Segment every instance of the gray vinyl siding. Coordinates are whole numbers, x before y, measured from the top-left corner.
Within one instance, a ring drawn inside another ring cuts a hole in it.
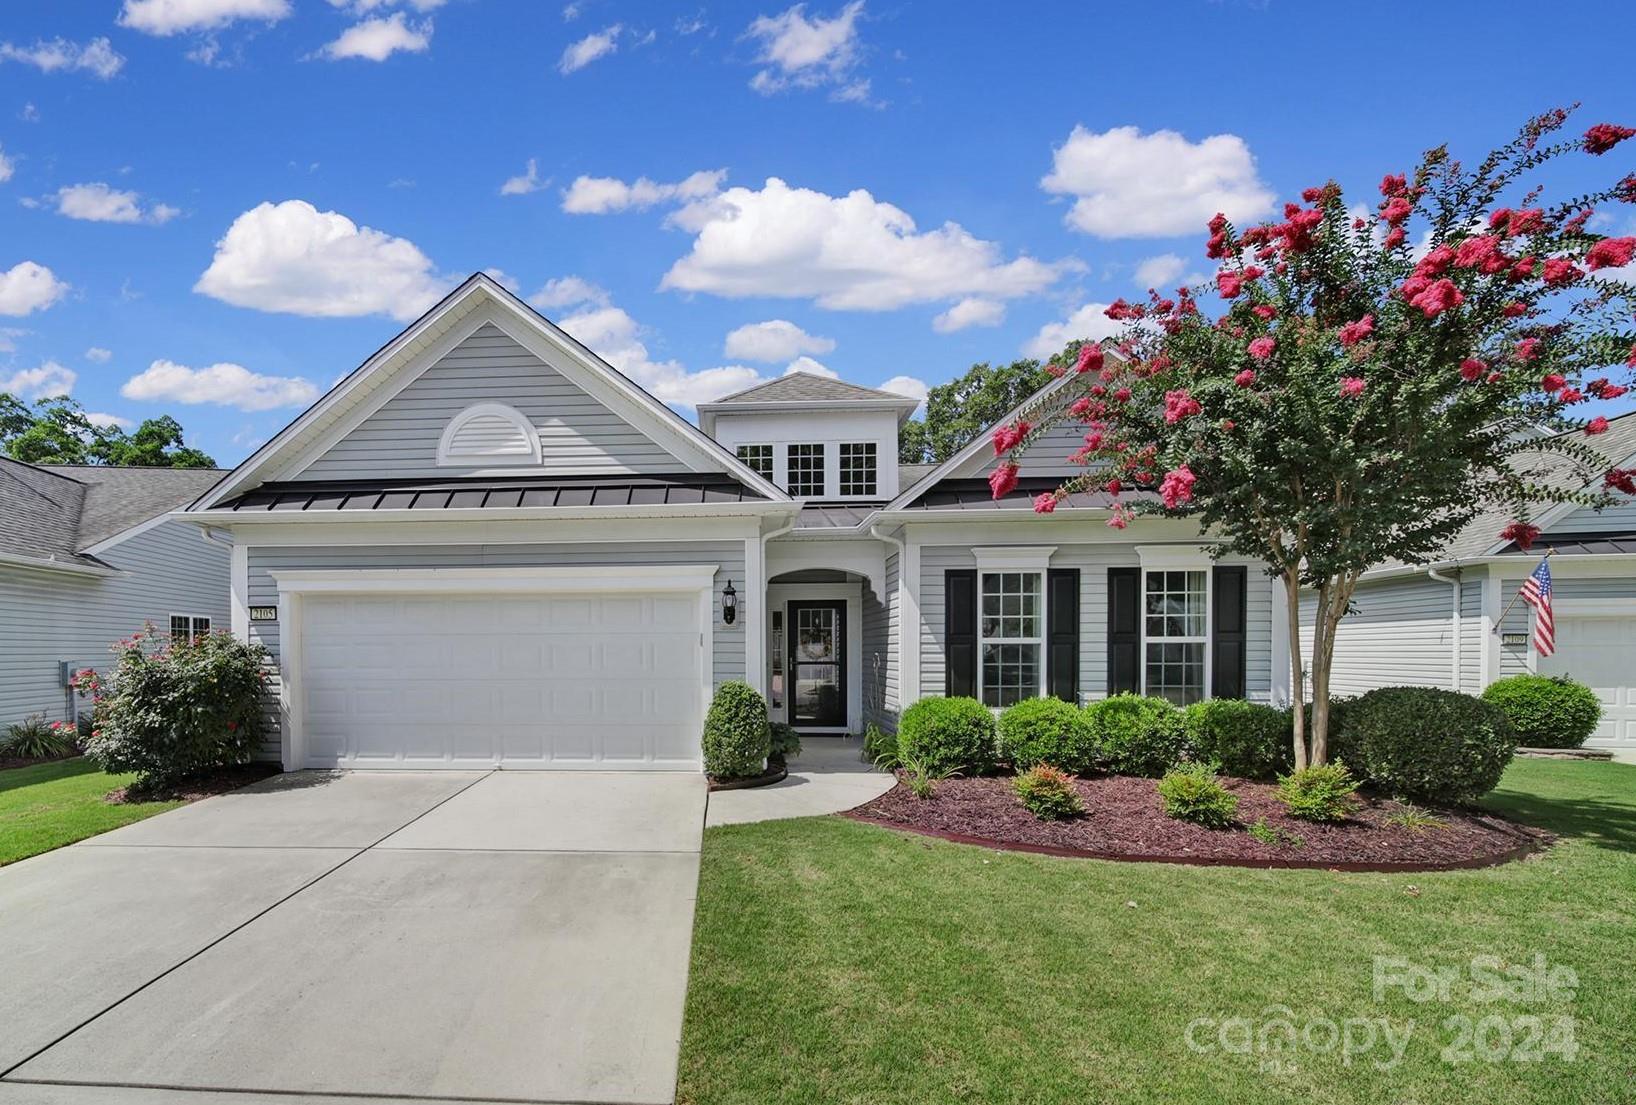
[[[1020,477],[1070,476],[1085,472],[1084,466],[1074,464],[1067,459],[1083,447],[1086,427],[1076,420],[1068,419],[1049,428],[1023,454],[1018,461]],[[966,463],[956,475],[971,478],[989,473],[998,462],[991,449],[985,449],[979,456]]]
[[[1487,576],[1486,568],[1464,569],[1461,574],[1461,632],[1462,648],[1460,662],[1460,689],[1467,694],[1478,694],[1483,690],[1481,668],[1483,651],[1487,644],[1483,621],[1482,598]]]
[[[320,570],[461,567],[510,567],[717,564],[713,589],[712,667],[714,683],[745,679],[745,618],[728,627],[720,619],[721,590],[729,579],[744,580],[744,541],[737,541],[622,544],[481,544],[450,546],[300,547],[252,547],[248,554],[248,603],[253,606],[278,604],[277,585],[270,573],[282,570]],[[278,622],[250,622],[250,634],[271,653],[273,671],[269,684],[270,699],[276,702],[280,688],[277,667],[280,645],[280,627]],[[279,732],[274,726],[263,755],[275,759],[279,756]]]
[[[170,520],[109,549],[100,559],[130,574],[116,577],[93,577],[0,567],[0,727],[37,713],[51,720],[66,720],[69,704],[58,679],[57,662],[64,660],[103,671],[109,670],[111,644],[140,630],[148,621],[166,631],[170,613],[210,617],[214,628],[229,629],[229,549],[205,542],[198,527]]]
[[[1577,578],[1564,576],[1558,571],[1553,577],[1552,585],[1553,601],[1636,598],[1636,576]],[[1528,635],[1532,630],[1532,610],[1525,602],[1512,602],[1518,593],[1522,579],[1505,579],[1501,585],[1500,604],[1503,611],[1510,603],[1510,609],[1502,623],[1502,633]],[[1529,645],[1525,644],[1513,646],[1501,645],[1499,678],[1528,672]]]
[[[895,731],[899,709],[899,682],[898,669],[901,644],[899,633],[899,558],[895,552],[887,556],[883,595],[877,595],[865,588],[863,599],[863,665],[864,721],[887,731]]]
[[[436,465],[437,444],[449,420],[476,402],[495,402],[514,407],[533,423],[540,435],[544,470],[562,473],[663,473],[689,470],[683,463],[493,325],[486,323],[413,381],[295,478],[308,480],[368,478],[455,478],[478,469]],[[529,466],[516,471],[538,471]]]
[[[1330,690],[1333,696],[1355,695],[1383,686],[1428,686],[1448,688],[1452,680],[1453,590],[1450,584],[1419,575],[1360,585],[1354,596],[1355,612],[1342,619],[1337,631]],[[1301,636],[1303,660],[1310,670],[1316,596],[1305,594],[1301,604]],[[1462,585],[1463,602],[1471,602],[1468,590],[1478,591],[1476,614],[1480,617],[1480,581],[1473,586]]]
[[[1587,508],[1577,508],[1550,527],[1548,532],[1557,534],[1636,533],[1636,498],[1621,496],[1620,501],[1600,512]]]
[[[1134,545],[1100,544],[1059,544],[1049,560],[1050,568],[1077,568],[1080,572],[1079,686],[1082,701],[1107,696],[1107,639],[1108,595],[1107,570],[1111,567],[1138,567],[1141,563]],[[977,563],[970,547],[928,546],[921,548],[921,693],[926,696],[943,695],[946,677],[944,572],[953,569],[974,569]],[[1256,702],[1270,700],[1272,688],[1273,581],[1253,566],[1247,574],[1247,638],[1246,687],[1248,697]]]

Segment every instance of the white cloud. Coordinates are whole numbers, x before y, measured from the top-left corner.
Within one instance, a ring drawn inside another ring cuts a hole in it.
[[[835,349],[837,343],[831,339],[810,334],[794,323],[782,318],[740,326],[727,334],[724,345],[724,355],[733,359],[742,359],[768,363],[787,360],[802,354],[827,354]]]
[[[56,278],[52,270],[33,261],[24,261],[13,266],[10,270],[0,271],[0,315],[19,317],[48,308],[68,292],[70,286]]]
[[[809,89],[827,85],[838,86],[833,98],[852,101],[868,101],[869,82],[848,79],[858,60],[859,44],[856,25],[864,9],[863,0],[853,0],[831,18],[806,18],[804,4],[797,4],[775,16],[760,16],[751,23],[744,36],[759,43],[757,62],[765,66],[752,77],[749,87],[764,95],[772,95],[790,88]]]
[[[373,11],[398,6],[406,6],[423,13],[435,10],[443,6],[448,0],[327,0],[332,7],[348,11],[354,15],[365,15]]]
[[[633,210],[644,210],[657,204],[671,202],[689,204],[701,203],[715,196],[726,176],[726,169],[697,171],[680,181],[672,183],[659,183],[642,176],[630,184],[615,178],[579,175],[563,193],[562,210],[574,214],[604,214]]]
[[[1237,222],[1254,218],[1271,210],[1275,195],[1258,177],[1253,156],[1243,139],[1231,134],[1214,135],[1194,144],[1175,131],[1163,130],[1144,135],[1136,126],[1122,126],[1098,133],[1077,125],[1062,146],[1053,151],[1053,171],[1040,181],[1045,192],[1075,197],[1064,222],[1076,229],[1105,238],[1161,237],[1200,232],[1212,214],[1221,211]]]
[[[23,107],[18,114],[18,118],[26,122],[38,122],[41,117],[40,113],[36,105],[31,101],[25,103]]]
[[[84,71],[104,80],[112,79],[124,65],[125,58],[112,49],[109,38],[97,37],[82,45],[60,38],[48,41],[39,39],[32,47],[20,47],[8,42],[0,42],[0,61],[11,60],[34,66],[45,73]]]
[[[416,53],[425,52],[429,47],[433,31],[433,22],[429,18],[414,24],[408,23],[404,12],[398,11],[386,16],[367,19],[346,29],[340,36],[320,49],[317,54],[330,60],[363,59],[377,62],[384,61],[396,52]]]
[[[1134,275],[1137,285],[1145,289],[1150,288],[1161,289],[1168,285],[1183,273],[1187,263],[1178,254],[1166,253],[1145,259],[1137,265]]]
[[[570,275],[550,280],[535,294],[527,298],[528,303],[544,310],[572,307],[588,304],[596,306],[607,306],[610,302],[609,293],[601,287],[578,276]]]
[[[577,19],[582,13],[582,9],[580,3],[569,3],[563,7],[561,14],[564,22],[571,22]]]
[[[974,326],[992,327],[1000,324],[1005,318],[1005,305],[999,301],[978,297],[967,297],[934,318],[932,325],[937,333],[951,333]]]
[[[232,407],[244,411],[259,411],[307,405],[320,394],[317,386],[304,378],[261,375],[236,364],[224,362],[197,369],[161,359],[152,362],[148,369],[126,381],[119,393],[127,399],[146,401],[164,400],[192,405],[209,404]]]
[[[94,363],[106,363],[112,359],[112,351],[102,347],[92,346],[87,349],[84,355],[86,359]]]
[[[27,329],[12,327],[0,327],[0,353],[10,353],[16,350],[16,339],[31,333]]]
[[[622,309],[611,305],[593,306],[561,320],[558,325],[662,401],[680,406],[691,407],[743,389],[764,379],[755,369],[742,366],[726,366],[690,372],[677,360],[654,360],[642,338],[642,328]]]
[[[1109,305],[1104,303],[1088,303],[1075,310],[1065,320],[1046,324],[1021,349],[1026,356],[1042,360],[1061,352],[1071,340],[1099,340],[1122,333],[1123,324],[1106,318],[1105,311]]]
[[[496,267],[484,268],[483,272],[513,294],[518,294],[520,289],[520,281],[504,270]]]
[[[51,396],[65,395],[71,392],[77,380],[77,373],[50,359],[35,368],[20,370],[7,377],[0,377],[0,392],[6,392],[25,400],[33,400]]]
[[[289,200],[275,204],[267,201],[238,216],[217,244],[213,261],[194,286],[194,290],[240,307],[318,317],[350,317],[381,313],[403,322],[414,319],[445,294],[453,282],[436,274],[431,261],[411,242],[356,223],[335,211],[322,212],[303,200]]]
[[[617,51],[617,41],[623,29],[621,24],[615,24],[601,31],[590,34],[568,46],[560,57],[557,68],[562,75],[566,76],[586,67],[595,61]]]
[[[954,222],[920,233],[910,215],[860,189],[840,197],[794,187],[770,177],[760,191],[737,186],[679,212],[675,222],[697,234],[689,253],[674,264],[662,280],[662,288],[732,297],[810,298],[829,309],[888,310],[908,304],[955,299],[975,295],[999,300],[1034,294],[1051,285],[1064,270],[1078,267],[1076,262],[1045,263],[1025,256],[1004,261],[998,244],[979,239]]]
[[[121,430],[129,430],[136,424],[127,418],[109,413],[88,411],[83,415],[89,423],[100,428],[117,428]]]
[[[499,190],[500,195],[519,195],[528,194],[539,190],[542,186],[538,175],[536,158],[529,158],[526,164],[526,170],[524,174],[511,177],[504,181]]]
[[[137,192],[112,188],[105,183],[95,182],[62,187],[56,194],[58,214],[78,220],[102,222],[163,224],[180,213],[178,209],[162,203],[155,203],[143,209]]]
[[[290,0],[126,0],[117,23],[127,28],[158,36],[168,36],[180,33],[218,29],[238,20],[258,20],[270,23],[276,22],[291,14]]]
[[[905,375],[901,375],[891,378],[879,386],[881,390],[918,399],[923,403],[929,392],[929,387],[925,382],[917,378]]]
[[[787,365],[783,375],[787,376],[796,373],[805,373],[831,379],[839,379],[839,373],[810,357],[802,356],[797,358]]]
[[[14,174],[14,162],[5,155],[2,147],[0,147],[0,184],[10,180]]]

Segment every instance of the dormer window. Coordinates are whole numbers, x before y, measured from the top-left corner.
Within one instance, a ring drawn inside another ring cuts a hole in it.
[[[529,420],[514,408],[499,403],[478,403],[466,408],[449,421],[439,441],[436,459],[437,465],[482,468],[541,464],[541,448],[538,432]]]
[[[825,446],[821,443],[806,444],[790,444],[787,449],[787,493],[796,498],[822,498],[825,494]]]
[[[843,443],[839,446],[840,468],[839,476],[841,496],[874,496],[877,492],[877,444],[873,442]]]
[[[769,480],[774,479],[774,453],[772,444],[749,444],[738,446],[736,452],[737,458],[758,475]]]

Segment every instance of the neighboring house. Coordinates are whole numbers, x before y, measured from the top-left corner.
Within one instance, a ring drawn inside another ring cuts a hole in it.
[[[1543,534],[1526,553],[1498,535],[1511,517],[1501,509],[1481,514],[1430,566],[1384,565],[1366,573],[1354,597],[1354,611],[1339,624],[1331,686],[1333,695],[1353,695],[1383,686],[1428,685],[1478,694],[1497,679],[1524,672],[1568,675],[1592,687],[1604,703],[1602,724],[1586,745],[1611,749],[1618,759],[1636,761],[1636,500],[1621,495],[1621,502],[1600,512],[1571,505],[1544,507],[1535,519]],[[1545,658],[1533,646],[1533,611],[1515,598],[1520,586],[1548,550],[1552,577],[1556,652]],[[1609,431],[1586,442],[1621,468],[1636,464],[1636,412],[1611,419]],[[1545,465],[1567,481],[1571,466],[1553,457]],[[1305,608],[1303,642],[1310,647],[1310,612]]]
[[[1031,495],[1075,471],[1065,457],[1080,442],[1072,427],[1030,453],[1019,490],[996,504],[983,477],[995,461],[986,438],[936,468],[897,465],[898,431],[915,400],[797,373],[701,407],[696,428],[484,275],[475,275],[396,337],[190,507],[183,517],[232,539],[232,629],[271,650],[280,724],[266,752],[289,766],[699,768],[701,721],[715,685],[741,678],[767,695],[773,716],[814,735],[895,726],[901,707],[927,695],[972,694],[995,708],[1034,695],[1085,701],[1128,688],[1190,701],[1214,694],[1283,702],[1288,652],[1281,593],[1252,562],[1210,562],[1193,522],[1144,517],[1117,531],[1101,496],[1078,496],[1047,517],[1031,512]]]
[[[168,513],[186,505],[223,476],[219,470],[85,466],[36,466],[0,457],[0,727],[39,714],[50,720],[69,720],[79,707],[63,673],[110,663],[110,645],[151,623],[167,632],[184,635],[228,626],[229,549],[203,539],[196,526],[167,519]]]

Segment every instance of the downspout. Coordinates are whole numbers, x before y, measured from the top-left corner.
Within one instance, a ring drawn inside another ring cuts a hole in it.
[[[1453,604],[1451,617],[1452,633],[1452,666],[1451,689],[1458,692],[1461,686],[1462,654],[1462,637],[1461,582],[1459,578],[1451,578],[1440,574],[1436,567],[1426,569],[1430,579],[1452,585]]]

